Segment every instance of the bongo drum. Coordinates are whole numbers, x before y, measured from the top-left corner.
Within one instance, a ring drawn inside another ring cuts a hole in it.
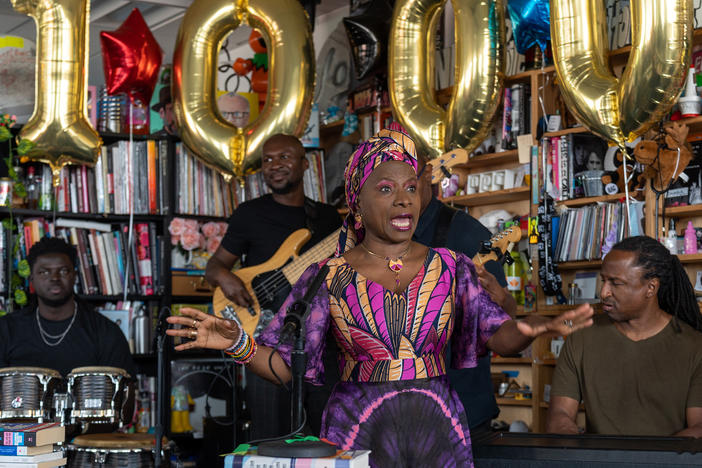
[[[72,408],[70,413],[71,423],[85,426],[92,425],[109,426],[100,428],[104,430],[113,430],[119,428],[131,415],[125,414],[128,400],[133,399],[133,387],[130,383],[131,379],[128,373],[123,369],[112,367],[81,367],[72,370],[68,375],[68,391],[72,400]],[[83,432],[87,432],[86,427],[83,427]]]
[[[108,434],[93,434],[77,436],[67,447],[69,468],[91,468],[95,467],[108,468],[149,468],[154,467],[155,435],[144,433],[127,434],[119,433],[110,433]],[[169,456],[162,456],[162,466],[169,467]],[[165,443],[162,453],[167,454]]]
[[[40,422],[51,421],[55,417],[53,405],[53,397],[55,392],[61,390],[65,384],[59,372],[52,369],[35,367],[9,367],[0,369],[0,420],[17,419],[31,419]]]

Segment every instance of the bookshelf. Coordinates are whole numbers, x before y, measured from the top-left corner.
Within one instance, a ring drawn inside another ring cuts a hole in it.
[[[12,207],[13,220],[31,221],[36,224],[36,231],[27,231],[38,237],[47,232],[58,234],[64,229],[55,224],[68,219],[75,227],[69,229],[88,242],[75,243],[69,235],[66,239],[77,247],[78,255],[79,298],[98,308],[109,302],[123,309],[124,289],[111,290],[104,285],[99,268],[104,261],[120,273],[113,278],[120,286],[128,252],[116,247],[126,245],[126,236],[122,235],[122,244],[113,244],[113,260],[121,256],[121,262],[110,264],[101,254],[107,252],[97,247],[92,236],[126,234],[130,216],[115,205],[113,200],[117,193],[129,192],[135,199],[134,227],[147,226],[146,238],[141,239],[137,232],[134,236],[136,246],[148,239],[150,252],[152,291],[143,291],[139,267],[144,264],[143,259],[132,256],[129,278],[135,277],[134,283],[127,284],[128,292],[126,296],[135,313],[136,307],[146,306],[154,330],[160,311],[177,302],[208,304],[211,298],[187,289],[174,289],[172,284],[170,222],[176,217],[189,219],[201,223],[209,221],[226,221],[237,203],[236,181],[226,182],[219,173],[187,154],[177,138],[157,135],[134,135],[134,171],[131,177],[127,172],[117,173],[115,166],[128,167],[121,152],[130,135],[103,133],[103,153],[95,168],[68,165],[62,170],[61,185],[56,193],[66,198],[55,200],[55,211],[20,207]],[[155,378],[157,373],[156,349],[149,353],[132,355],[143,379]],[[170,366],[166,366],[163,415],[165,428],[170,438]],[[5,273],[10,259],[8,247],[9,237],[7,227],[3,226],[2,260]],[[139,161],[136,146],[155,149],[150,166],[148,157]],[[188,358],[173,354],[172,345],[167,342],[164,347],[167,362]],[[104,172],[109,172],[105,157],[110,159],[112,186],[108,189]],[[74,174],[82,176],[91,183],[81,185],[79,193]],[[11,215],[9,207],[0,207],[0,219],[5,220]],[[3,280],[2,293],[4,300],[8,300],[9,289]],[[107,226],[103,232],[87,227],[93,225]],[[42,163],[30,162],[41,175]],[[82,206],[76,203],[81,198],[85,202]],[[131,185],[125,186],[127,180],[131,180]]]

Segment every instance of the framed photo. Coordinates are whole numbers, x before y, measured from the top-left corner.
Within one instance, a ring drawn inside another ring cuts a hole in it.
[[[128,342],[130,341],[130,322],[131,324],[130,310],[120,309],[99,309],[99,312],[104,316],[110,320],[114,322],[119,326]]]
[[[573,148],[573,173],[577,174],[584,171],[591,170],[604,170],[604,162],[608,147],[606,142],[598,136],[590,134],[573,134],[572,140]]]

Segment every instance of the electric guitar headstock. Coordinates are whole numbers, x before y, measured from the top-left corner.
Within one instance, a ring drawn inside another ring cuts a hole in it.
[[[483,264],[491,260],[500,262],[504,260],[507,264],[512,262],[511,256],[504,254],[512,249],[514,244],[522,238],[520,226],[514,225],[495,235],[489,241],[483,241],[481,248],[477,254],[473,258],[474,264]]]
[[[450,177],[449,169],[459,164],[463,164],[469,161],[469,154],[463,149],[459,148],[448,152],[437,158],[428,161],[427,164],[432,164],[432,184],[437,184],[445,177]]]

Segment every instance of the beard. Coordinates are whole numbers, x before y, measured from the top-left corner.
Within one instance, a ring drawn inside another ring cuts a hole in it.
[[[65,305],[73,296],[73,292],[71,291],[65,295],[65,296],[53,299],[51,299],[39,296],[38,297],[44,305],[55,308]]]
[[[301,181],[289,181],[281,187],[274,187],[269,184],[269,188],[271,189],[272,193],[279,195],[283,195],[288,194],[294,191],[300,185]]]

